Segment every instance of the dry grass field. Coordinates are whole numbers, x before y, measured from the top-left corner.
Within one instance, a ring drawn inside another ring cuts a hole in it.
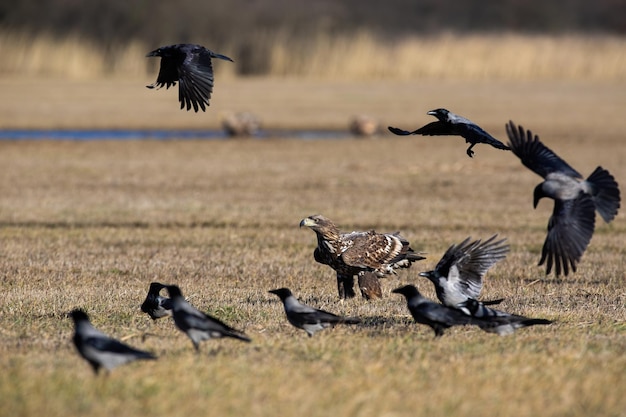
[[[576,274],[558,281],[536,266],[551,209],[549,200],[532,209],[532,189],[541,180],[510,153],[478,145],[474,159],[467,158],[462,138],[381,137],[370,139],[293,140],[287,139],[58,142],[54,141],[0,141],[0,392],[2,416],[142,416],[273,416],[277,415],[336,416],[625,416],[626,404],[626,291],[624,266],[626,222],[622,213],[608,226],[598,216],[596,232]],[[352,114],[367,112],[385,123],[409,128],[428,122],[427,110],[443,105],[470,118],[504,140],[504,124],[509,118],[538,132],[545,143],[586,176],[599,164],[611,171],[621,185],[626,184],[626,147],[624,143],[626,89],[623,84],[596,82],[488,82],[421,81],[333,82],[268,79],[218,80],[212,106],[206,114],[179,112],[175,91],[146,91],[148,80],[79,81],[0,79],[0,124],[6,128],[96,127],[208,128],[218,126],[220,112],[244,107],[260,114],[267,127],[343,128]],[[472,328],[456,328],[436,341],[430,329],[414,324],[402,299],[389,290],[411,282],[432,298],[432,285],[417,274],[433,267],[447,247],[468,237],[486,238],[496,233],[510,240],[511,254],[487,274],[483,297],[505,297],[502,310],[556,321],[553,325],[523,329],[503,338]],[[322,212],[348,231],[356,229],[399,230],[429,258],[383,281],[384,299],[372,302],[357,299],[338,302],[333,271],[313,261],[314,233],[297,228],[301,217]],[[254,340],[250,345],[231,340],[208,341],[196,355],[189,340],[168,319],[152,324],[138,309],[152,280],[178,284],[192,304],[245,331]],[[72,323],[64,314],[76,306],[86,309],[99,329],[159,356],[157,362],[129,364],[97,378],[71,345]],[[364,324],[327,330],[311,338],[287,324],[280,301],[267,290],[286,285],[304,302],[339,313],[361,317]]]

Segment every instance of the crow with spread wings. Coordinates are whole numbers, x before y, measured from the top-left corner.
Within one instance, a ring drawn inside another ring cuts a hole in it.
[[[548,233],[542,249],[539,265],[546,263],[546,274],[550,274],[554,265],[557,277],[562,273],[567,276],[571,267],[572,272],[576,272],[576,266],[590,242],[595,226],[595,211],[597,210],[606,223],[611,222],[616,215],[620,206],[620,191],[614,177],[606,170],[599,166],[586,179],[541,142],[538,136],[510,121],[506,126],[512,152],[521,159],[522,164],[542,177],[544,181],[537,185],[534,190],[533,204],[535,208],[541,198],[547,197],[554,200],[554,208],[548,224]]]
[[[146,57],[161,57],[160,70],[156,82],[146,87],[151,88],[157,88],[174,86],[179,82],[179,99],[182,109],[186,106],[187,112],[193,107],[195,113],[200,109],[205,112],[213,90],[214,78],[211,58],[217,58],[233,62],[231,58],[214,52],[200,45],[190,44],[176,44],[161,47],[148,53]]]

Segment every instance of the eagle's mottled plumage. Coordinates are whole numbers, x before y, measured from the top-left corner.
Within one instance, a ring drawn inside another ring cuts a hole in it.
[[[425,258],[411,248],[408,241],[398,233],[378,233],[373,230],[365,232],[359,231],[354,231],[350,233],[341,233],[336,225],[329,219],[321,215],[312,215],[300,221],[300,227],[305,226],[310,228],[317,234],[318,246],[314,252],[314,257],[317,262],[328,265],[336,271],[339,294],[340,298],[350,298],[355,296],[353,287],[355,274],[359,276],[359,284],[363,296],[368,299],[380,297],[382,293],[377,278],[389,274],[393,274],[397,268],[408,268],[414,262]],[[369,272],[373,273],[377,279],[364,275]]]

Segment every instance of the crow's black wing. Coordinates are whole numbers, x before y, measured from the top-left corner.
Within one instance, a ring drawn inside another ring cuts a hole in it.
[[[582,193],[578,198],[570,200],[555,200],[554,210],[548,225],[548,233],[542,249],[542,254],[539,265],[546,263],[546,274],[550,273],[554,264],[557,277],[561,274],[568,275],[570,266],[574,273],[576,269],[576,264],[580,259],[587,247],[593,234],[595,223],[595,206],[591,197]]]
[[[98,351],[112,353],[116,354],[131,355],[138,357],[153,357],[153,355],[147,352],[136,349],[114,339],[106,337],[88,337],[83,340],[83,344],[86,346],[90,346]]]
[[[434,136],[443,135],[457,135],[459,134],[456,130],[453,125],[439,121],[433,121],[410,133],[415,134]]]
[[[448,280],[456,289],[469,298],[478,298],[482,289],[482,280],[487,271],[499,261],[505,258],[509,250],[509,246],[505,243],[505,239],[495,241],[497,234],[482,242],[478,240],[469,244],[463,245],[469,238],[453,249],[453,260],[448,275]]]
[[[179,78],[179,100],[181,103],[181,109],[186,106],[187,111],[193,107],[196,113],[200,108],[205,111],[212,93],[214,80],[212,65],[211,60],[212,52],[200,46],[190,46],[187,50],[184,61],[178,66]]]
[[[410,135],[413,133],[411,132],[394,127],[390,126],[388,126],[388,130],[396,135],[399,135],[403,136]]]
[[[185,56],[184,52],[179,54],[174,54],[161,58],[159,74],[155,83],[147,87],[152,88],[156,87],[159,88],[165,86],[167,90],[170,86],[176,85],[176,82],[179,81],[179,68],[185,60]]]
[[[509,137],[511,149],[515,155],[519,157],[521,161],[525,166],[544,178],[549,174],[555,172],[559,172],[572,177],[579,178],[583,177],[568,164],[540,141],[538,136],[533,134],[530,130],[524,130],[522,126],[516,126],[511,120],[506,126],[507,135]]]

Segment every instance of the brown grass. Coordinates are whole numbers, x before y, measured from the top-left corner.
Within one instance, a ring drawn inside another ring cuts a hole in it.
[[[231,36],[231,45],[219,51],[234,58],[235,64],[217,64],[215,70],[221,77],[232,77],[244,68],[253,74],[269,76],[292,76],[312,78],[351,80],[378,79],[411,80],[419,78],[438,79],[486,80],[502,79],[516,80],[626,80],[626,40],[622,37],[606,35],[523,35],[510,33],[494,34],[445,34],[437,36],[408,36],[401,38],[387,39],[365,31],[350,35],[332,36],[322,33],[308,37],[295,37],[289,32],[277,30],[257,33],[254,45],[249,45],[248,40]],[[91,79],[105,76],[127,78],[143,77],[155,71],[158,65],[157,60],[147,60],[145,54],[159,45],[146,45],[138,41],[112,45],[106,49],[75,36],[57,39],[44,34],[36,35],[6,31],[0,34],[0,46],[4,58],[0,64],[0,74],[16,75],[66,77],[72,79]],[[251,56],[237,57],[235,51],[243,50],[254,51]],[[211,48],[211,39],[200,39],[196,41]]]
[[[157,75],[153,74],[145,78],[129,79],[70,80],[54,78],[0,77],[0,128],[37,129],[64,128],[109,129],[147,128],[152,129],[219,129],[222,116],[232,111],[250,111],[259,117],[264,129],[346,129],[355,114],[367,114],[379,121],[383,126],[392,125],[406,128],[417,127],[433,119],[425,113],[433,108],[444,107],[470,118],[498,137],[504,136],[504,125],[510,118],[530,128],[541,127],[543,136],[566,130],[578,140],[606,135],[619,135],[626,127],[623,117],[623,109],[626,105],[626,82],[548,81],[489,81],[431,80],[395,81],[391,80],[369,81],[333,81],[290,78],[218,78],[208,112],[199,114],[179,110],[178,91],[173,89],[156,91],[145,88]]]
[[[0,381],[1,415],[157,415],[313,415],[381,415],[620,416],[626,408],[624,396],[626,300],[624,266],[626,221],[621,213],[609,226],[598,220],[596,232],[576,274],[557,283],[536,266],[551,206],[547,201],[532,209],[532,189],[540,179],[509,153],[478,145],[474,159],[467,158],[461,138],[384,137],[369,140],[299,140],[68,142],[0,142],[0,289]],[[617,118],[624,94],[603,84],[497,84],[487,95],[482,84],[419,85],[420,97],[404,83],[372,87],[375,93],[363,92],[363,85],[304,82],[298,89],[313,101],[295,100],[295,81],[287,81],[267,107],[273,121],[304,124],[314,116],[292,107],[308,106],[321,126],[333,125],[359,102],[373,110],[406,107],[394,115],[394,121],[417,125],[429,119],[423,114],[437,98],[502,136],[506,112],[536,131],[549,146],[586,176],[600,163],[623,184],[626,176],[622,118]],[[487,276],[483,297],[505,297],[503,310],[557,321],[552,326],[524,329],[509,337],[496,337],[471,328],[454,329],[437,341],[429,329],[413,324],[401,299],[388,291],[404,283],[415,283],[431,298],[433,288],[416,274],[434,266],[446,247],[469,236],[484,238],[495,232],[509,239],[512,253]],[[314,234],[297,228],[300,218],[320,212],[336,220],[344,230],[376,228],[381,231],[401,230],[417,250],[428,251],[428,259],[384,281],[383,300],[338,302],[332,271],[313,262]],[[246,331],[254,340],[250,345],[228,340],[203,343],[201,355],[194,355],[191,343],[166,320],[150,326],[138,309],[150,280],[178,283],[193,304]],[[159,355],[158,362],[133,364],[115,370],[109,377],[95,378],[71,346],[72,325],[63,314],[77,305],[86,309],[99,329]],[[287,323],[280,303],[266,290],[286,285],[307,303],[339,313],[360,316],[365,324],[326,331],[310,339]],[[97,85],[100,100],[83,99],[83,113],[103,122],[130,126],[141,112],[98,114],[98,106],[125,92]],[[236,101],[224,90],[239,89],[252,107],[263,108],[265,87],[280,85],[278,80],[250,80],[242,85],[225,83],[219,98]],[[175,96],[146,99],[145,113],[170,111],[176,121],[216,118],[214,106],[205,116],[177,113]],[[79,104],[52,106],[48,117],[68,126],[64,111]],[[15,118],[32,108],[15,107]],[[317,109],[326,94],[330,108]],[[549,116],[541,109],[565,109]],[[161,337],[138,337],[146,330]],[[332,95],[324,90],[357,93]]]

